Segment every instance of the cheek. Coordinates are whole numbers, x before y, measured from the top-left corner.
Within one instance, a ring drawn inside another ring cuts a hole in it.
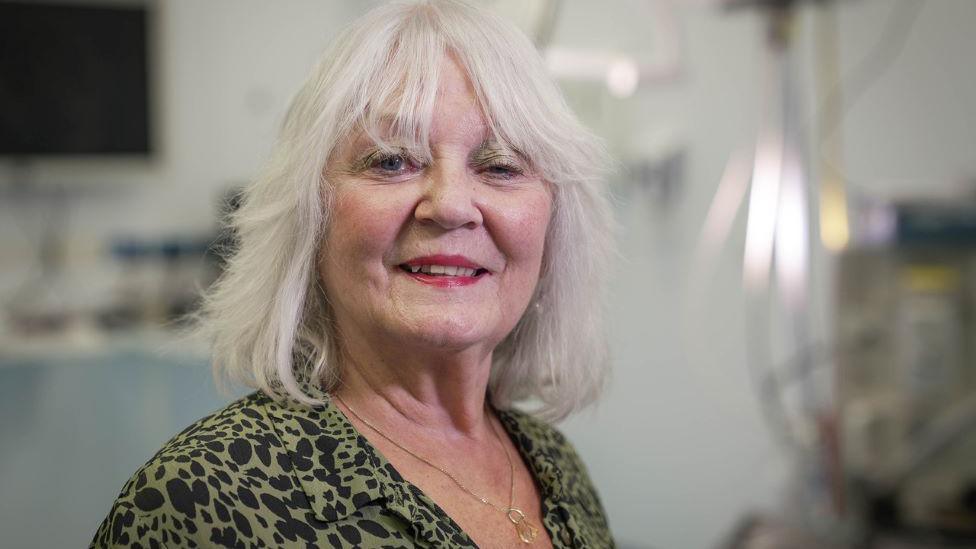
[[[499,211],[499,224],[504,229],[495,233],[503,235],[502,251],[506,257],[510,267],[514,267],[511,274],[517,276],[520,286],[525,286],[524,291],[531,294],[537,283],[543,258],[547,231],[551,216],[551,200],[546,192],[536,195],[518,197]]]
[[[523,261],[541,262],[547,230],[551,217],[551,200],[547,194],[543,194],[520,203],[519,207],[510,209],[508,224],[509,228],[509,236],[514,246],[513,253]]]
[[[385,255],[391,250],[399,228],[396,222],[398,213],[396,208],[377,199],[377,193],[348,191],[337,192],[329,225],[326,229],[319,258],[319,277],[327,294],[335,300],[341,300],[342,296],[355,295],[369,288],[380,288],[385,282]]]
[[[382,259],[383,254],[390,250],[399,230],[401,213],[394,203],[382,200],[380,193],[353,191],[339,192],[333,209],[332,224],[328,229],[325,240],[327,247],[326,254],[330,259],[330,263],[346,262],[345,267],[361,270],[369,266],[359,261],[370,259]]]

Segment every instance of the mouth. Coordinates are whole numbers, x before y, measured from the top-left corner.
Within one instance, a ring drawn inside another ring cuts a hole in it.
[[[434,264],[411,265],[406,263],[399,266],[403,271],[412,274],[421,274],[430,276],[447,277],[476,277],[481,276],[487,273],[487,269],[481,268],[473,268]]]
[[[423,283],[438,286],[460,286],[474,284],[485,276],[490,274],[489,270],[463,256],[455,255],[436,255],[415,258],[399,265],[401,270],[416,280]]]

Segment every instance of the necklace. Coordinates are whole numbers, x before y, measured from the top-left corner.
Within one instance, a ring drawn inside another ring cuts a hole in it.
[[[519,538],[523,543],[530,544],[535,540],[540,530],[528,521],[524,512],[515,506],[515,470],[513,461],[499,434],[496,426],[489,420],[496,439],[503,450],[509,465],[511,481],[509,506],[505,507],[494,503],[465,486],[456,476],[421,455],[414,452],[403,446],[359,414],[352,408],[337,394],[331,395],[337,400],[356,418],[380,436],[401,450],[432,468],[444,474],[462,490],[483,504],[503,513],[515,528]]]

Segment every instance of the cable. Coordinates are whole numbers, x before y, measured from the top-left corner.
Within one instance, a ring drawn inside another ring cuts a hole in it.
[[[925,2],[920,0],[902,0],[889,10],[885,25],[876,44],[849,73],[835,82],[814,117],[820,124],[820,138],[818,142],[821,150],[823,144],[837,129],[848,112],[890,67],[903,51],[911,32]],[[822,158],[823,162],[833,168],[828,159]],[[804,134],[812,123],[807,123]]]

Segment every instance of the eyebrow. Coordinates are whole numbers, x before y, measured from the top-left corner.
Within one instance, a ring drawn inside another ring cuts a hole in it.
[[[476,165],[480,166],[499,158],[506,158],[523,162],[527,162],[527,158],[520,151],[501,142],[493,137],[488,137],[469,155],[470,160]]]

